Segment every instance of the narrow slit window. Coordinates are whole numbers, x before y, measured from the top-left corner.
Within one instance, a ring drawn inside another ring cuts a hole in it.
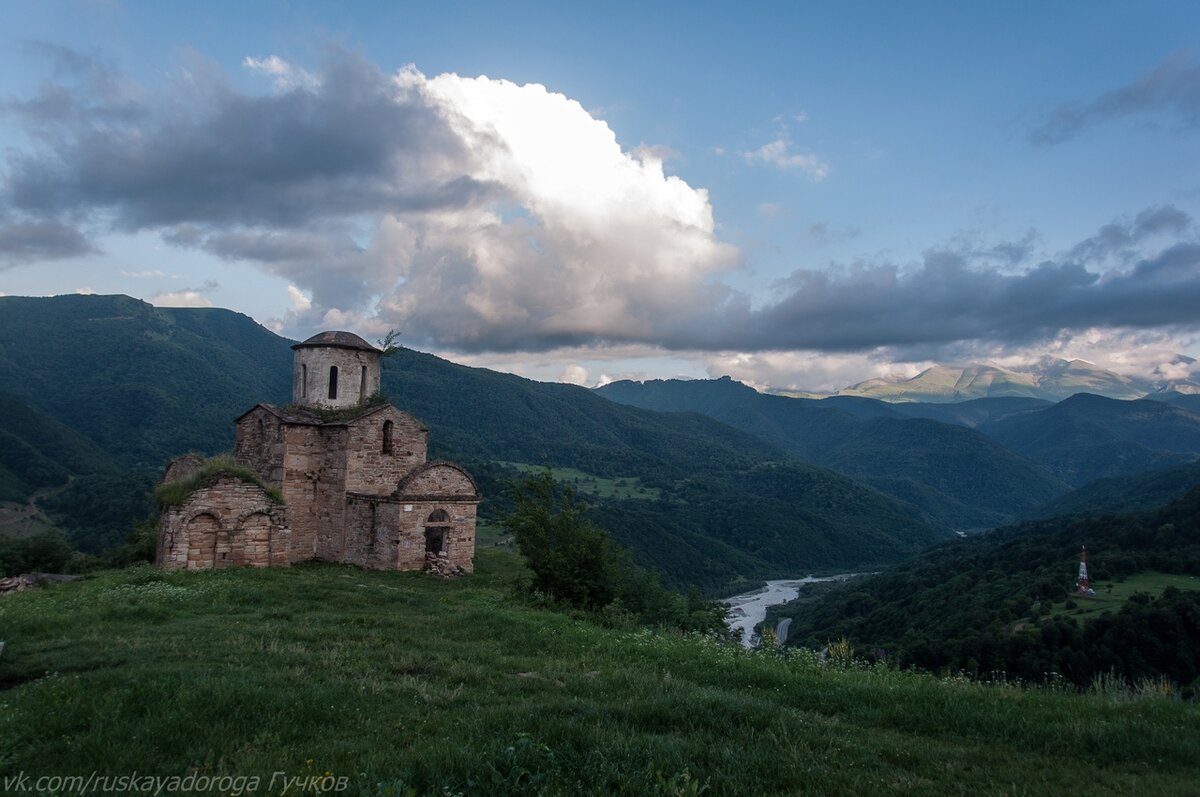
[[[362,367],[360,382],[360,393],[359,400],[363,401],[368,398],[367,393],[367,370],[366,365]]]
[[[382,453],[387,454],[392,453],[393,447],[393,423],[390,419],[384,422],[382,432]]]
[[[301,398],[307,398],[307,365],[302,363],[301,370],[302,368],[301,377]]]
[[[328,398],[331,400],[336,400],[338,396],[338,366],[331,366],[329,373],[329,383]]]

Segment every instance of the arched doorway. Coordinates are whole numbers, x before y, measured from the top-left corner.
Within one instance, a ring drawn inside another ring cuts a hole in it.
[[[436,555],[448,552],[448,545],[451,527],[450,517],[444,509],[437,509],[430,514],[425,522],[425,553]]]

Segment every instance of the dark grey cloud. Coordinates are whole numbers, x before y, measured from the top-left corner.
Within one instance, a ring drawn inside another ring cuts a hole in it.
[[[75,227],[55,220],[41,219],[5,219],[0,215],[0,269],[38,261],[61,259],[94,253],[98,251],[89,239]]]
[[[1015,241],[1000,242],[992,245],[985,254],[1011,266],[1016,266],[1029,260],[1034,253],[1042,238],[1036,229],[1029,229],[1021,238]]]
[[[527,316],[489,323],[472,311],[452,285],[413,286],[418,295],[439,297],[426,313],[408,313],[409,329],[417,336],[426,331],[442,345],[469,352],[536,351],[597,344],[652,345],[680,351],[868,351],[882,347],[919,359],[982,342],[991,349],[1026,345],[1091,328],[1154,329],[1200,328],[1200,243],[1186,239],[1132,258],[1129,264],[1113,268],[1106,259],[1112,250],[1099,242],[1117,242],[1125,253],[1154,234],[1185,233],[1193,228],[1190,217],[1173,207],[1151,208],[1129,220],[1115,222],[1061,256],[1015,272],[1012,264],[1028,256],[1037,235],[1031,232],[1016,241],[985,246],[975,243],[927,250],[919,264],[867,263],[821,269],[799,269],[777,285],[777,300],[755,308],[745,295],[718,284],[692,290],[673,314],[656,316],[652,325],[642,324],[656,303],[626,308],[631,321],[625,328],[594,331],[579,325],[551,330]]]
[[[930,250],[916,268],[904,269],[892,264],[862,265],[829,271],[799,270],[784,283],[785,295],[772,305],[725,320],[718,333],[691,337],[692,347],[755,350],[816,349],[834,351],[860,351],[882,346],[932,348],[963,341],[983,341],[1011,345],[1050,339],[1064,332],[1094,328],[1196,328],[1200,323],[1200,243],[1182,240],[1141,258],[1125,269],[1094,270],[1074,257],[1045,261],[1021,273],[1009,273],[993,266],[975,263],[960,251]]]
[[[9,160],[3,192],[10,207],[41,216],[105,212],[114,228],[133,231],[178,224],[300,226],[319,218],[345,218],[364,213],[405,213],[468,206],[490,196],[497,187],[466,176],[475,154],[450,128],[446,110],[421,98],[418,87],[403,85],[353,53],[331,49],[315,84],[266,95],[247,95],[234,90],[219,71],[192,68],[168,92],[153,94],[121,89],[122,82],[101,65],[82,56],[57,51],[65,78],[43,84],[32,99],[7,103],[7,110],[24,118],[43,140],[39,151],[15,154]]]
[[[50,77],[40,83],[29,97],[0,99],[0,111],[19,118],[33,134],[51,144],[61,143],[61,135],[76,128],[130,124],[144,113],[136,86],[121,79],[113,67],[97,57],[43,41],[21,42],[22,49],[31,57],[46,62],[50,68]]]
[[[682,351],[864,351],[880,347],[935,348],[977,341],[1016,345],[1093,327],[1148,329],[1200,326],[1200,249],[1191,217],[1173,206],[1154,207],[1107,225],[1061,255],[1036,263],[1040,240],[1035,230],[1012,241],[983,242],[973,233],[926,252],[918,264],[874,263],[796,270],[764,304],[721,281],[740,254],[716,238],[708,196],[641,164],[620,150],[609,130],[566,98],[532,87],[455,76],[387,75],[351,52],[333,50],[317,73],[292,74],[261,96],[237,91],[221,73],[198,59],[168,90],[151,92],[129,84],[97,60],[51,49],[55,78],[5,110],[26,122],[36,144],[9,156],[0,178],[0,265],[90,252],[85,230],[157,231],[165,241],[281,276],[294,286],[290,333],[324,322],[402,328],[411,342],[467,352],[536,351],[601,344],[647,345]],[[519,122],[552,126],[559,142],[585,141],[563,161],[522,160],[503,146],[503,112],[472,121],[465,115],[480,108],[536,110]],[[574,162],[612,164],[613,183],[588,173],[587,202],[573,203],[576,182],[559,179]],[[207,302],[203,289],[191,289],[170,297],[175,301]],[[810,235],[831,236],[829,228],[813,226]]]
[[[1128,260],[1136,256],[1136,246],[1155,236],[1183,236],[1190,230],[1192,221],[1189,215],[1172,205],[1144,209],[1132,219],[1121,219],[1102,226],[1096,234],[1074,246],[1066,256],[1070,259],[1082,262],[1099,261],[1113,257]]]
[[[306,231],[249,229],[205,232],[190,224],[168,231],[162,236],[171,243],[200,249],[228,261],[243,261],[302,285],[335,306],[357,308],[390,286],[387,272],[367,248],[356,241],[349,226],[342,224],[325,224]],[[318,306],[313,313],[313,323],[318,323],[322,308]]]
[[[1031,142],[1038,145],[1048,145],[1060,143],[1077,135],[1089,126],[1122,117],[1156,111],[1164,111],[1173,114],[1184,127],[1194,127],[1200,124],[1200,65],[1194,62],[1190,53],[1176,53],[1167,58],[1152,70],[1129,83],[1089,101],[1068,103],[1059,106],[1030,135]]]

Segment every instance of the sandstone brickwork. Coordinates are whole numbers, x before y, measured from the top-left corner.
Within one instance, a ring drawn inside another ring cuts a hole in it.
[[[220,479],[215,485],[195,490],[182,505],[164,510],[159,520],[156,560],[160,565],[172,569],[209,569],[233,566],[284,566],[289,563],[290,537],[284,507],[271,501],[263,489],[255,484],[230,477]]]
[[[359,404],[380,391],[380,358],[382,353],[354,334],[342,332],[326,332],[294,346],[293,381],[293,394],[296,401],[325,408],[349,408]]]
[[[170,461],[164,470],[161,483],[167,483],[186,479],[200,470],[204,463],[204,458],[198,454],[190,453],[178,457]]]
[[[283,407],[260,403],[237,419],[234,458],[283,495],[284,507],[256,518],[247,508],[252,488],[267,497],[255,484],[222,485],[193,493],[184,505],[164,514],[159,527],[159,562],[165,566],[203,569],[240,564],[285,564],[315,559],[345,562],[368,568],[408,570],[429,569],[442,575],[473,570],[478,489],[468,473],[452,462],[427,462],[428,430],[417,418],[390,405],[363,401],[378,392],[381,353],[350,332],[325,332],[295,346],[293,403]],[[315,373],[338,367],[338,400],[329,400],[328,373],[323,388]],[[355,401],[345,404],[343,395],[353,395]]]

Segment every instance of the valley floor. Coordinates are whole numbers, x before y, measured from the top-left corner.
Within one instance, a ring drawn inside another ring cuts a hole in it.
[[[882,670],[828,670],[803,655],[785,659],[699,639],[611,629],[520,603],[509,586],[522,567],[511,551],[480,550],[477,576],[449,583],[420,574],[367,572],[336,565],[168,574],[144,566],[0,600],[0,777],[142,773],[180,776],[197,773],[261,778],[256,793],[284,793],[279,777],[324,777],[347,786],[341,794],[1069,794],[1194,794],[1200,779],[1200,706],[1168,700],[1127,701]]]

